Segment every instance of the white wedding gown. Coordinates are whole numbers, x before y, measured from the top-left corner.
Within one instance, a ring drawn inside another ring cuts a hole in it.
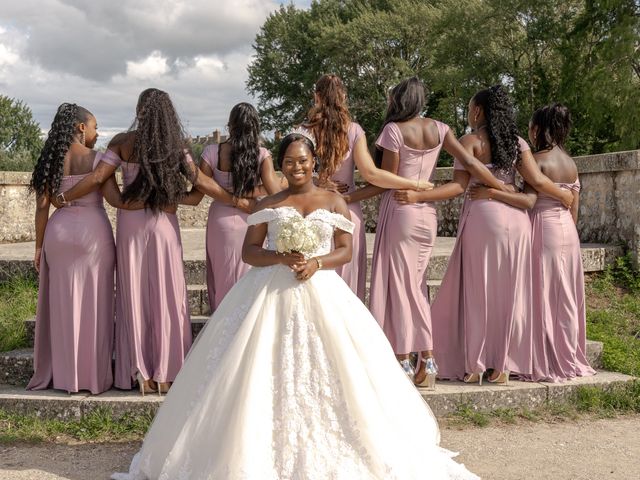
[[[308,480],[475,479],[479,478],[451,459],[452,453],[439,447],[439,430],[432,412],[399,365],[386,338],[372,315],[334,271],[320,270],[307,281],[299,281],[287,266],[253,267],[226,296],[197,339],[131,465],[129,474],[113,474],[116,480]],[[317,256],[330,252],[334,227],[351,232],[354,225],[341,215],[319,208],[305,218],[319,227],[323,237]],[[268,248],[273,248],[281,220],[300,213],[290,207],[262,210],[248,217],[249,224],[268,223]]]

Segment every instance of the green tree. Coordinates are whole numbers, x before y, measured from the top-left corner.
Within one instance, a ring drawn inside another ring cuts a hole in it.
[[[448,123],[459,135],[465,132],[467,103],[475,91],[500,82],[511,90],[517,109],[521,133],[525,136],[529,117],[536,108],[555,100],[567,104],[573,112],[575,127],[569,144],[574,153],[596,153],[640,146],[640,32],[637,0],[540,0],[533,2],[522,0],[315,0],[307,11],[290,5],[281,8],[267,19],[255,41],[255,61],[249,67],[248,88],[257,98],[266,127],[282,130],[302,121],[311,101],[314,81],[323,73],[334,72],[341,76],[348,87],[352,114],[364,127],[371,141],[378,131],[384,113],[387,89],[402,78],[416,74],[425,81],[429,91],[427,114]]]
[[[35,163],[43,144],[39,125],[34,119],[31,109],[23,102],[0,94],[0,169],[6,170],[19,168],[29,170]]]

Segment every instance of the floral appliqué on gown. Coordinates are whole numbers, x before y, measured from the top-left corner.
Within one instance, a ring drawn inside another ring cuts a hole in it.
[[[165,400],[127,474],[113,474],[116,480],[308,480],[475,479],[479,478],[451,459],[453,454],[439,447],[439,429],[431,410],[399,366],[385,336],[372,315],[334,270],[319,270],[308,281],[298,281],[288,266],[253,267],[228,293],[194,343],[182,369]],[[330,253],[335,227],[351,233],[354,224],[341,215],[319,208],[304,218],[318,227],[322,239],[315,255]],[[281,222],[300,212],[290,206],[262,210],[248,217],[248,224],[268,223],[268,248],[273,250]]]

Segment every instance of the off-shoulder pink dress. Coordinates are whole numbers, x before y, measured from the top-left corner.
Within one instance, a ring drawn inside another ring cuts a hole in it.
[[[360,202],[353,202],[348,205],[351,216],[351,220],[354,224],[352,257],[351,261],[336,269],[337,273],[342,277],[356,295],[364,302],[366,287],[366,275],[367,259],[365,229],[365,224]],[[338,181],[349,186],[347,193],[353,193],[356,189],[354,178],[355,168],[353,153],[356,142],[366,134],[359,124],[351,122],[348,132],[348,142],[349,148],[339,168],[332,177],[332,181]]]
[[[540,370],[549,372],[549,380],[560,381],[576,377],[593,375],[595,371],[591,368],[586,357],[586,321],[584,287],[584,275],[578,234],[570,211],[557,200],[539,192],[536,204],[530,213],[532,229],[533,287],[533,311],[534,315],[535,355]],[[556,183],[562,188],[580,191],[580,184],[577,179],[575,183]]]
[[[424,202],[404,205],[397,202],[393,196],[393,191],[389,190],[382,195],[373,254],[370,301],[371,312],[382,327],[396,354],[404,354],[412,352],[431,350],[433,346],[430,309],[425,274],[437,234],[437,217],[433,203]],[[435,170],[439,153],[449,126],[436,121],[440,138],[439,144],[435,148],[424,150],[417,150],[405,145],[400,128],[393,122],[386,125],[376,143],[380,147],[399,154],[398,176],[414,179],[430,180]]]
[[[232,206],[217,202],[212,202],[209,211],[206,233],[207,281],[208,296],[211,312],[215,310],[227,293],[244,274],[249,270],[250,266],[242,262],[242,247],[247,229],[247,220],[248,214]],[[202,153],[202,160],[207,163],[213,172],[213,177],[225,190],[232,191],[232,174],[218,169],[218,145],[208,145]],[[260,163],[271,154],[264,148],[260,148]]]
[[[180,231],[176,215],[163,212],[154,213],[149,209],[136,210],[118,210],[116,243],[117,263],[116,330],[115,341],[115,386],[122,389],[131,389],[138,371],[146,379],[151,378],[159,382],[172,382],[177,376],[192,340]],[[138,174],[139,164],[121,161],[114,153],[103,161],[121,167],[125,187],[133,182]]]
[[[39,286],[35,335],[34,362],[35,372],[26,389],[35,390],[52,388],[74,392],[88,390],[95,395],[108,390],[113,384],[112,361],[114,319],[114,283],[115,249],[112,229],[103,205],[103,198],[100,192],[93,192],[52,213],[45,230],[39,277]],[[59,192],[67,191],[87,175],[71,175],[63,177]],[[101,153],[96,153],[94,166],[106,157]]]
[[[434,353],[439,366],[439,378],[462,379],[466,373],[479,373],[491,368],[501,372],[506,370],[528,376],[533,375],[533,331],[531,269],[531,226],[527,211],[495,200],[466,198],[459,220],[457,239],[441,286],[432,306],[434,341]],[[487,164],[495,177],[506,183],[513,183],[515,174],[515,164],[509,173],[495,171],[492,164]],[[530,150],[524,139],[519,139],[521,151]],[[463,166],[456,161],[453,168],[463,170]],[[473,176],[468,185],[478,183]]]

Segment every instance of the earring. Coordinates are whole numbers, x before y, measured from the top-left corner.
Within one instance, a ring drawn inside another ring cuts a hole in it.
[[[81,141],[80,143],[84,146],[86,146],[86,142],[85,133],[83,130],[81,136]]]

